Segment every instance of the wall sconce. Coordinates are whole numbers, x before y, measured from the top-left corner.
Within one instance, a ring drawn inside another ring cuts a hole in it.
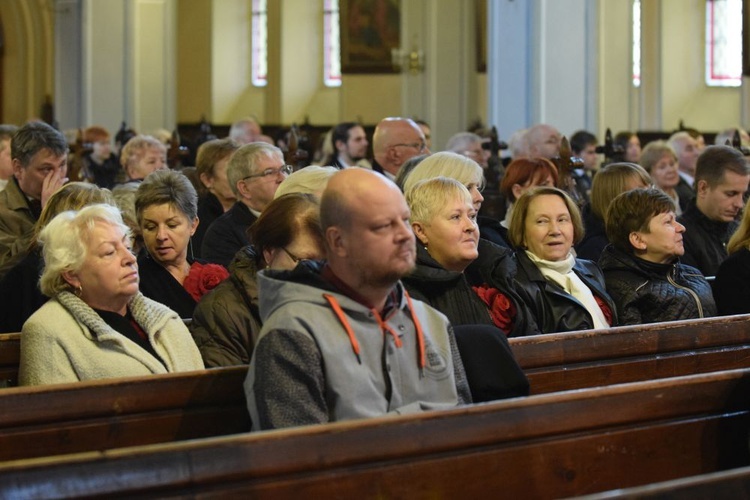
[[[402,72],[405,67],[408,70],[410,74],[415,75],[424,71],[424,55],[423,51],[419,49],[416,43],[413,43],[411,52],[407,52],[400,48],[393,48],[391,51],[392,65],[395,71]]]

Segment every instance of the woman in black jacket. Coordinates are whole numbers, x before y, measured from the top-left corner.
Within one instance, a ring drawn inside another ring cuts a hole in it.
[[[608,292],[612,295],[617,306],[621,324],[638,324],[715,316],[716,310],[710,286],[698,269],[679,263],[679,257],[684,254],[682,239],[686,228],[676,221],[674,201],[659,189],[637,189],[620,195],[611,203],[607,213],[606,226],[607,234],[612,244],[606,248],[599,262],[604,273]]]
[[[721,264],[716,274],[716,279],[713,285],[714,295],[719,314],[725,315],[750,313],[750,205],[746,204],[740,225],[730,239],[727,245],[727,251],[729,255]]]
[[[545,333],[607,328],[616,324],[617,314],[614,303],[606,291],[602,274],[595,263],[577,258],[571,251],[573,244],[580,241],[583,234],[583,228],[579,211],[572,199],[560,189],[549,187],[537,187],[523,194],[516,202],[508,234],[512,244],[517,248],[517,271],[515,277],[515,288],[533,315],[540,330]]]

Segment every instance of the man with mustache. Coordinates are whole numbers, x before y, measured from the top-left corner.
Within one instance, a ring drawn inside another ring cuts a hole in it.
[[[409,223],[410,212],[402,194],[395,184],[378,174],[364,169],[345,169],[332,177],[321,199],[321,223],[325,239],[327,262],[302,261],[292,272],[263,271],[259,275],[260,312],[264,327],[253,353],[245,385],[248,407],[255,430],[285,427],[452,407],[472,401],[450,324],[444,316],[425,304],[409,297],[399,280],[415,266],[415,238]]]
[[[706,276],[715,276],[721,262],[727,257],[726,244],[738,225],[736,219],[744,205],[743,198],[748,189],[750,178],[750,171],[745,158],[741,152],[729,146],[708,146],[698,158],[695,175],[695,183],[696,199],[678,220],[686,229],[684,237],[685,252],[682,262],[697,268]]]

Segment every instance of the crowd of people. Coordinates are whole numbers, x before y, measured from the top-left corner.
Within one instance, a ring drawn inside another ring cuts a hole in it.
[[[537,124],[512,136],[509,159],[494,157],[487,133],[458,132],[440,152],[433,153],[428,123],[390,116],[378,124],[370,141],[362,125],[349,121],[332,128],[319,152],[320,164],[298,168],[252,118],[236,122],[227,138],[209,140],[198,148],[194,172],[168,168],[165,142],[139,133],[113,149],[107,129],[92,126],[82,134],[92,150],[72,162],[64,135],[37,120],[19,127],[0,125],[0,294],[5,305],[0,316],[0,332],[21,331],[20,384],[37,385],[248,364],[245,388],[254,430],[421,411],[528,394],[528,382],[508,347],[507,338],[750,312],[750,216],[745,208],[750,172],[744,151],[720,141],[707,147],[700,133],[691,129],[642,146],[637,133],[617,133],[605,159],[595,135],[583,130],[572,135],[574,161],[561,159],[561,133],[549,124]],[[499,211],[482,210],[489,192],[503,204]]]

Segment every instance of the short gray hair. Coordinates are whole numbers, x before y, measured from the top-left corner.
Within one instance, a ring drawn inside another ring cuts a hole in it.
[[[236,151],[229,162],[227,169],[227,177],[231,188],[236,196],[241,196],[236,185],[239,181],[249,176],[257,173],[256,163],[262,158],[280,158],[283,163],[283,154],[280,149],[270,144],[259,142],[255,142],[243,146]]]
[[[72,287],[63,277],[64,272],[79,272],[86,258],[88,249],[89,234],[96,222],[102,222],[120,228],[128,238],[131,234],[130,229],[124,224],[118,208],[108,204],[94,204],[77,211],[68,211],[62,212],[52,219],[39,234],[39,241],[42,245],[45,266],[40,281],[40,287],[43,294],[49,297],[54,297],[64,291],[72,291]]]
[[[191,221],[195,220],[197,213],[198,196],[194,187],[188,178],[180,172],[172,170],[157,170],[147,176],[137,189],[135,199],[135,206],[136,218],[140,226],[144,210],[150,206],[168,204],[181,212]]]
[[[483,138],[473,132],[460,132],[453,135],[448,141],[445,150],[461,154],[466,150],[474,143],[481,143]]]
[[[451,152],[438,152],[429,156],[422,161],[413,169],[404,182],[404,192],[408,191],[418,182],[425,179],[429,179],[441,176],[451,178],[456,180],[465,186],[475,183],[480,190],[484,185],[484,177],[482,167],[475,161],[467,157]]]

